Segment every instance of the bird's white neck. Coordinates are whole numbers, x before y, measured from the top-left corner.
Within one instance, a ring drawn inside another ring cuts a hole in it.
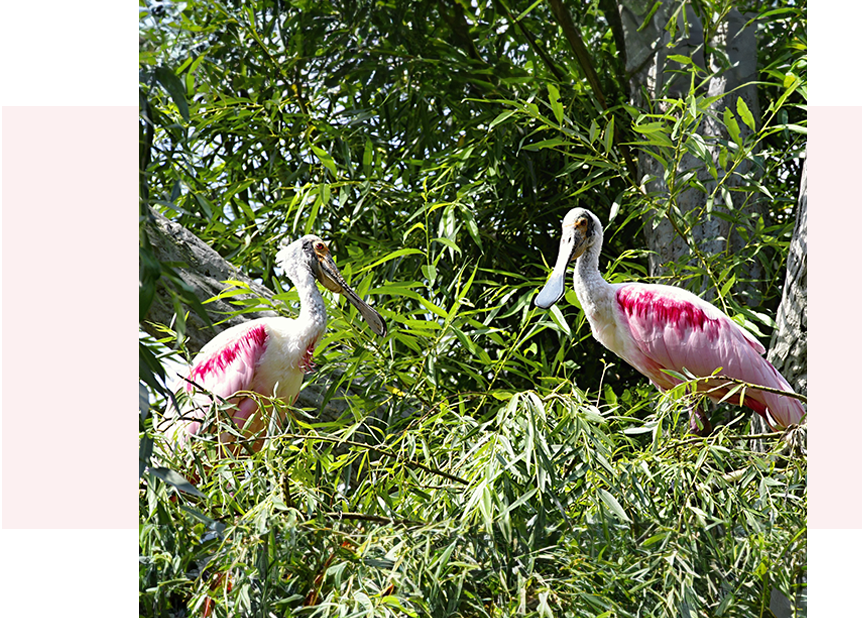
[[[599,270],[599,258],[602,241],[593,243],[576,261],[574,280],[574,290],[585,313],[592,326],[598,315],[604,315],[606,310],[609,309],[614,295],[612,286],[604,280]]]
[[[325,304],[317,285],[316,280],[312,273],[307,270],[296,269],[291,272],[286,271],[286,275],[294,284],[298,293],[301,305],[298,321],[303,331],[302,336],[317,341],[326,329],[327,319]]]

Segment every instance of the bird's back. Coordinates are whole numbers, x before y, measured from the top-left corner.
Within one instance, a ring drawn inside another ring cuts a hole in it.
[[[685,369],[699,377],[712,375],[719,368],[721,374],[753,384],[786,391],[793,391],[787,381],[763,356],[765,349],[754,337],[717,308],[687,291],[670,286],[631,283],[615,285],[615,321],[624,332],[625,348],[616,352],[663,390],[676,386],[680,381],[663,370],[681,372]],[[743,404],[763,414],[767,410],[782,427],[799,422],[804,413],[802,406],[796,399],[748,388]],[[715,400],[721,399],[729,388],[719,388],[708,395]],[[712,381],[706,387],[715,387],[722,382]]]

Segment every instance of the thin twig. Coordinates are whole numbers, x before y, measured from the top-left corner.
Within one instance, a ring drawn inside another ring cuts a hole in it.
[[[205,393],[211,397],[218,400],[225,405],[230,405],[236,407],[236,405],[222,397],[211,392],[190,378],[180,375],[181,378],[199,390]],[[222,412],[224,416],[238,435],[242,437],[242,432],[233,419],[230,414],[224,413],[218,405],[216,409],[217,414]],[[254,456],[255,453],[251,446],[248,444],[249,440],[235,439],[234,443],[239,443],[249,456]]]
[[[570,13],[561,0],[549,0],[552,11],[573,51],[596,98],[603,110],[609,109],[600,83],[589,53],[584,43],[583,38]],[[614,126],[613,140],[623,156],[627,171],[633,184],[637,187],[637,170],[629,152],[628,146],[622,141],[617,126]]]
[[[718,435],[713,435],[709,436],[701,437],[700,436],[689,438],[667,445],[659,450],[657,453],[661,453],[665,451],[673,448],[706,442],[712,438],[716,438]],[[775,438],[785,435],[786,431],[781,431],[777,432],[774,432],[733,437],[733,439],[748,440]]]
[[[808,403],[807,396],[791,391],[786,391],[769,387],[749,383],[742,380],[721,374],[718,374],[712,378],[727,380],[734,383],[741,384],[747,387],[788,397],[799,400],[803,403]]]
[[[422,526],[427,525],[423,522],[407,519],[398,519],[352,512],[327,512],[322,514],[326,517],[340,520],[347,519],[372,522],[377,523],[402,525],[413,526]]]
[[[469,485],[468,481],[459,477],[406,458],[402,456],[382,448],[358,442],[327,436],[287,433],[283,433],[270,436],[270,438],[281,437],[293,439],[310,440],[316,440],[353,446],[376,452],[377,453],[394,459],[410,466],[418,468],[435,475],[443,477],[462,484]]]

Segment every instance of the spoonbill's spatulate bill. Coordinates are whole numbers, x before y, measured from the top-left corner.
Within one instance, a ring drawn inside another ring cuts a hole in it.
[[[199,431],[211,401],[208,392],[229,401],[237,407],[229,412],[237,428],[247,435],[256,435],[267,427],[267,415],[260,412],[254,398],[235,394],[241,391],[249,391],[270,397],[274,396],[291,405],[295,402],[305,374],[311,367],[314,350],[326,331],[327,316],[323,298],[316,284],[317,280],[331,291],[345,295],[358,310],[374,333],[380,336],[386,335],[386,326],[380,314],[363,301],[346,283],[331,256],[327,246],[317,235],[307,235],[281,248],[276,259],[286,276],[294,283],[301,301],[300,315],[296,318],[270,317],[257,319],[225,330],[205,345],[193,361],[185,387],[198,405],[179,414],[169,409],[166,420],[167,430],[179,444]],[[234,442],[234,437],[225,431],[220,437],[222,443]],[[260,450],[264,440],[257,440],[252,445],[253,450]],[[200,386],[203,392],[198,392],[194,385]]]
[[[763,356],[765,349],[752,335],[740,327],[721,311],[688,291],[673,286],[633,283],[610,284],[602,278],[598,266],[604,231],[597,217],[587,209],[575,208],[565,215],[557,263],[549,279],[534,301],[540,308],[549,308],[564,295],[566,270],[570,262],[575,260],[574,289],[597,340],[648,378],[661,390],[668,390],[681,382],[662,370],[672,370],[682,374],[685,369],[698,377],[710,376],[720,366],[721,374],[753,384],[783,391],[793,391],[787,381]],[[743,404],[763,416],[772,427],[785,427],[799,423],[805,413],[802,404],[794,398],[749,388],[746,392]],[[700,386],[712,400],[719,401],[735,384],[713,379]],[[733,403],[741,402],[737,393],[726,400]]]

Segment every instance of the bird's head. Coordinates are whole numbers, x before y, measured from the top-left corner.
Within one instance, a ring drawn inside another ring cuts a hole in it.
[[[552,306],[563,296],[565,289],[565,275],[569,263],[581,257],[585,252],[593,247],[601,247],[603,235],[602,227],[598,218],[591,211],[581,208],[574,208],[565,215],[562,225],[562,235],[556,265],[546,284],[537,296],[534,301],[537,306],[546,309]]]
[[[315,235],[306,235],[295,241],[283,246],[276,257],[278,263],[289,276],[299,270],[305,270],[310,273],[325,287],[331,291],[344,295],[357,309],[375,334],[383,337],[386,333],[386,326],[380,314],[363,301],[345,281],[334,261],[325,242],[319,237]]]

